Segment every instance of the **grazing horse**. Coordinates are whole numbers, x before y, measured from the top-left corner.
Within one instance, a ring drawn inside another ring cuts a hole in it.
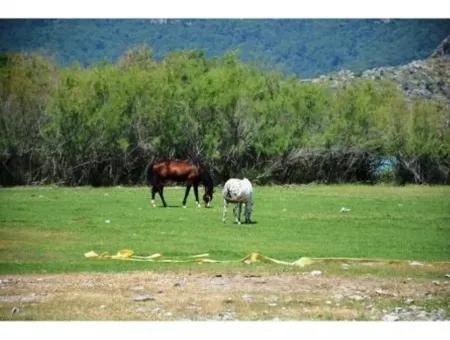
[[[235,203],[235,206],[233,210],[235,218],[235,222],[238,224],[241,224],[240,219],[241,211],[243,202],[245,205],[244,215],[245,217],[245,223],[251,223],[251,215],[253,203],[253,190],[252,185],[247,178],[242,179],[238,179],[232,178],[227,181],[224,186],[223,191],[224,204],[223,215],[223,222],[225,222],[228,203]]]
[[[152,195],[151,202],[154,208],[155,206],[155,194],[158,192],[164,207],[167,207],[163,194],[163,188],[167,181],[183,182],[187,184],[184,198],[182,203],[184,208],[186,208],[186,201],[192,185],[193,187],[197,206],[200,207],[198,196],[198,187],[200,183],[203,183],[205,188],[205,192],[203,196],[205,207],[208,207],[213,197],[213,181],[208,171],[203,166],[190,163],[191,162],[180,160],[164,160],[153,162],[149,168],[149,178],[152,186],[151,195]]]

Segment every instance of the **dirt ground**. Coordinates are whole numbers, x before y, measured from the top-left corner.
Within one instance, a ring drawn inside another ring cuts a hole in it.
[[[5,320],[383,320],[387,321],[406,320],[449,320],[450,280],[444,276],[441,280],[410,278],[382,278],[369,275],[349,277],[323,273],[316,270],[295,273],[242,273],[236,274],[228,273],[221,274],[198,272],[175,273],[169,272],[96,273],[0,275],[0,319]]]

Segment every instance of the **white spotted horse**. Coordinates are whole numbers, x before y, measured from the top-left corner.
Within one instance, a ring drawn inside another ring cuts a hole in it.
[[[246,178],[242,179],[230,178],[225,184],[223,188],[224,207],[223,210],[223,223],[226,219],[227,207],[230,202],[236,204],[233,210],[236,224],[241,224],[240,219],[241,212],[243,203],[245,206],[244,214],[245,218],[245,223],[251,223],[251,215],[253,207],[253,188],[251,182]]]

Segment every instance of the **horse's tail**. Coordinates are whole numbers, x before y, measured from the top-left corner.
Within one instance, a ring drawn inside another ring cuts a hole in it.
[[[145,169],[146,184],[148,185],[153,183],[154,174],[153,171],[153,166],[156,160],[156,159],[154,156],[148,163]]]
[[[146,183],[147,185],[151,183],[153,175],[153,171],[152,170],[153,166],[153,162],[149,162],[145,168],[145,177]]]
[[[226,188],[226,192],[225,197],[229,199],[230,200],[232,199],[232,195],[231,190],[230,188]]]

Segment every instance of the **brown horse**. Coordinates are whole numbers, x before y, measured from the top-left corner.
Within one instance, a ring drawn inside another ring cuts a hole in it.
[[[197,206],[200,207],[198,196],[198,187],[200,183],[203,183],[205,188],[205,192],[203,196],[205,207],[208,207],[213,197],[213,181],[208,171],[203,166],[190,163],[191,162],[180,160],[164,160],[153,162],[149,168],[149,178],[152,186],[151,195],[152,195],[151,202],[154,208],[155,206],[155,198],[156,192],[158,192],[162,201],[164,207],[167,207],[163,194],[163,189],[167,181],[183,182],[187,185],[184,198],[182,203],[184,208],[186,207],[186,202],[191,186],[193,186]]]

